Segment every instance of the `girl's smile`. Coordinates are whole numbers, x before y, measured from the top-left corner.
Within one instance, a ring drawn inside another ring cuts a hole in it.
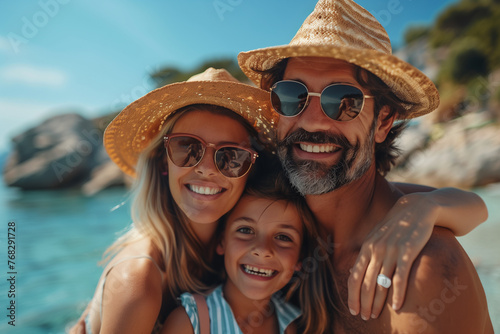
[[[254,197],[250,195],[244,195],[240,200],[233,211],[228,216],[223,238],[217,249],[218,254],[224,254],[225,267],[228,277],[225,287],[226,292],[237,290],[247,298],[254,300],[264,300],[269,298],[289,282],[295,270],[300,269],[299,258],[303,234],[302,221],[295,207],[287,202]]]

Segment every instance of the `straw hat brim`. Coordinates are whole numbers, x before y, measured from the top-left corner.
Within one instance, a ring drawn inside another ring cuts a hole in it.
[[[241,70],[260,88],[262,74],[258,72],[270,69],[283,59],[293,57],[327,57],[346,61],[369,71],[384,81],[393,92],[401,99],[412,104],[406,105],[407,113],[400,119],[409,119],[424,115],[436,109],[439,104],[439,94],[433,82],[424,74],[420,70],[392,55],[369,49],[359,49],[326,45],[284,45],[259,49],[246,52],[241,52],[238,56],[238,60]]]
[[[139,155],[155,136],[162,132],[166,118],[180,108],[194,104],[209,104],[224,107],[234,111],[248,121],[259,133],[259,138],[264,145],[270,145],[274,138],[275,124],[277,116],[271,112],[269,93],[260,89],[241,83],[226,81],[187,81],[168,85],[157,89],[140,98],[129,105],[109,124],[104,133],[104,146],[112,161],[116,163],[122,171],[131,176],[135,177],[135,168]]]

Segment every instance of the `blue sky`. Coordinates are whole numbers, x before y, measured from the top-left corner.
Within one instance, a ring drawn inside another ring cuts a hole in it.
[[[148,74],[164,66],[175,66],[188,70],[206,60],[221,57],[235,57],[240,52],[268,46],[287,44],[314,7],[316,0],[163,0],[145,0],[141,1],[123,0],[66,0],[12,1],[0,0],[0,152],[10,149],[9,138],[53,115],[70,111],[76,111],[87,117],[102,115],[117,107],[122,107],[151,90],[153,86]],[[430,23],[441,10],[457,0],[360,0],[356,1],[377,17],[387,30],[394,48],[401,44],[402,34],[409,24]]]

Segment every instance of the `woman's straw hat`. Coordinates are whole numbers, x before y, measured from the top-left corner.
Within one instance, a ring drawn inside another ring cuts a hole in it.
[[[384,28],[367,10],[350,0],[320,0],[313,11],[306,19],[295,36],[288,45],[264,48],[240,53],[238,57],[239,64],[244,73],[260,88],[262,75],[260,72],[270,69],[283,59],[293,57],[324,57],[340,59],[356,65],[369,71],[384,81],[400,99],[412,103],[405,106],[408,113],[400,118],[406,119],[413,118],[429,113],[439,106],[439,95],[435,86],[429,78],[416,68],[392,55],[390,40]]]
[[[164,123],[167,117],[180,108],[194,104],[209,104],[223,107],[232,110],[243,117],[256,129],[263,144],[268,145],[274,137],[274,132],[276,117],[271,111],[268,92],[239,82],[224,69],[208,68],[205,72],[196,75],[184,82],[171,84],[157,89],[140,98],[129,105],[109,124],[104,133],[104,145],[111,159],[128,175],[135,176],[135,167],[139,155],[155,136],[162,131]]]

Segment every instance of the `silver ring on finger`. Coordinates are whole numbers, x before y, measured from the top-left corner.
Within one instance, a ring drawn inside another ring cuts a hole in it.
[[[383,274],[379,274],[377,278],[377,284],[383,287],[388,289],[391,286],[392,282],[390,278]]]

